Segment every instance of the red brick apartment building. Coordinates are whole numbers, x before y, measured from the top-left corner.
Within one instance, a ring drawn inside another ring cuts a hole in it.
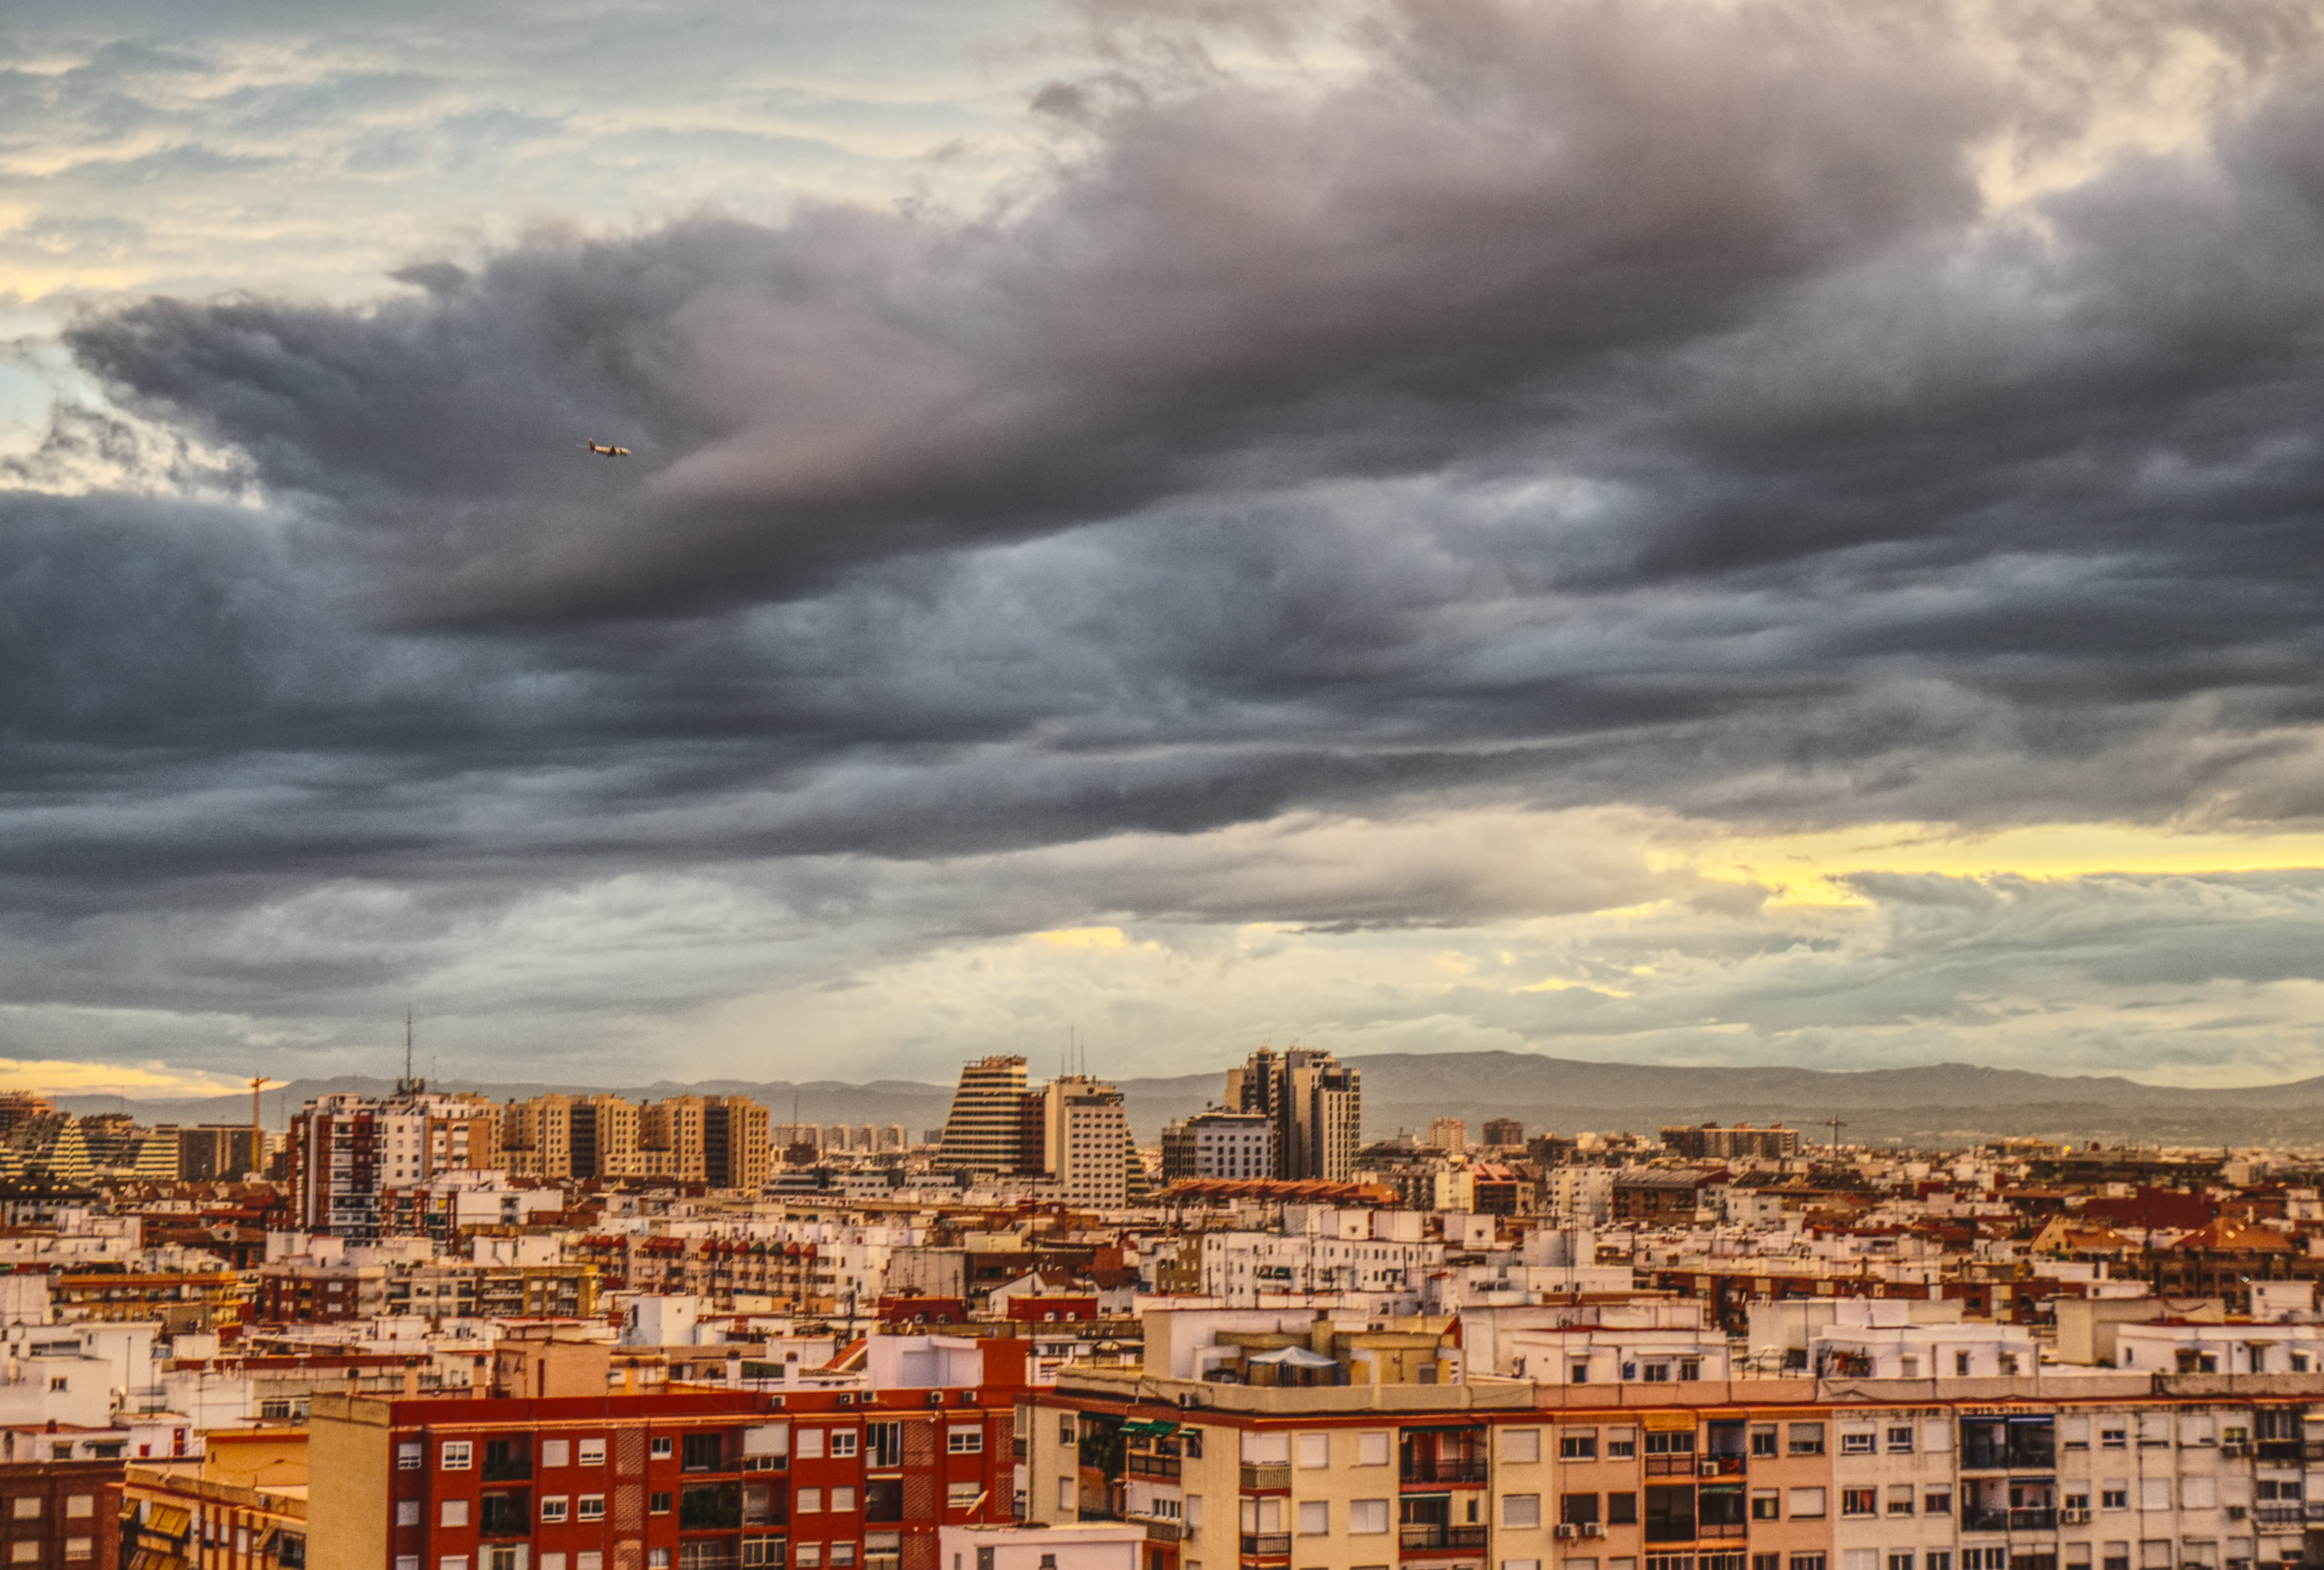
[[[312,1408],[309,1519],[317,1570],[936,1570],[938,1528],[1010,1519],[1013,1405],[1024,1390],[1020,1355],[986,1357],[988,1370],[1016,1363],[1014,1381],[949,1388],[730,1393],[710,1391],[505,1399],[316,1398]]]
[[[0,1465],[0,1537],[5,1538],[5,1563],[24,1570],[113,1570],[119,1561],[121,1501],[124,1464],[119,1460],[26,1463]]]

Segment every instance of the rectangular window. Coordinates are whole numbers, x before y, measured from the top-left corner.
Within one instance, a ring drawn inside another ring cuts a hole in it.
[[[543,1524],[563,1522],[568,1518],[569,1503],[567,1496],[545,1496],[540,1501],[540,1518]]]
[[[1607,1430],[1605,1454],[1607,1459],[1632,1459],[1637,1455],[1637,1431],[1633,1428],[1615,1428]]]
[[[94,1556],[94,1538],[89,1537],[72,1537],[65,1539],[63,1558],[68,1562],[93,1560]]]
[[[795,1451],[798,1457],[803,1459],[820,1459],[825,1455],[825,1431],[819,1428],[800,1428],[795,1436]]]
[[[823,1564],[823,1545],[819,1543],[803,1543],[794,1546],[793,1561],[797,1570],[821,1570]]]
[[[1790,1556],[1789,1570],[1826,1570],[1826,1556],[1821,1552],[1808,1553],[1795,1553]]]
[[[463,1471],[470,1469],[472,1463],[472,1444],[467,1441],[446,1441],[441,1444],[439,1453],[439,1469],[445,1471]]]
[[[859,1436],[856,1431],[850,1429],[835,1429],[829,1432],[829,1455],[834,1458],[848,1458],[857,1456]]]
[[[852,1486],[835,1486],[830,1490],[829,1503],[830,1510],[835,1513],[853,1513],[857,1504],[857,1490]]]
[[[1502,1527],[1508,1528],[1536,1528],[1541,1525],[1540,1495],[1528,1493],[1504,1495],[1502,1501]]]
[[[1789,1425],[1789,1454],[1794,1456],[1820,1455],[1825,1453],[1825,1430],[1822,1423],[1794,1423]]]
[[[2126,1425],[2116,1423],[2107,1423],[2100,1427],[2100,1438],[2101,1447],[2110,1449],[2124,1449],[2127,1447],[2127,1428]]]
[[[671,1512],[674,1503],[674,1493],[669,1491],[655,1491],[649,1495],[649,1514],[667,1514]]]
[[[1868,1487],[1841,1490],[1841,1515],[1845,1517],[1857,1516],[1870,1516],[1877,1513],[1877,1491]]]
[[[1789,1490],[1788,1514],[1791,1519],[1819,1519],[1825,1518],[1827,1504],[1826,1489],[1820,1487],[1798,1487]]]
[[[447,1499],[440,1502],[439,1526],[445,1528],[463,1528],[468,1525],[470,1517],[469,1501],[464,1499]]]
[[[1750,1502],[1750,1517],[1755,1521],[1773,1521],[1780,1519],[1780,1493],[1775,1490],[1761,1490],[1753,1492]]]
[[[605,1464],[606,1440],[603,1438],[584,1438],[577,1442],[577,1464],[586,1466],[601,1466]]]
[[[2129,1507],[2129,1495],[2127,1480],[2107,1480],[2101,1486],[2099,1494],[2101,1510],[2112,1511],[2127,1510]]]
[[[1946,1515],[1950,1513],[1952,1509],[1952,1494],[1950,1489],[1932,1489],[1924,1492],[1923,1498],[1923,1513],[1929,1515]]]
[[[1560,1429],[1559,1434],[1559,1459],[1569,1461],[1595,1459],[1597,1455],[1598,1434],[1594,1429]]]
[[[651,1437],[650,1452],[652,1460],[665,1460],[672,1458],[675,1454],[675,1442],[671,1436],[659,1436]]]
[[[1540,1430],[1536,1428],[1504,1429],[1501,1434],[1501,1460],[1510,1464],[1531,1464],[1540,1460]]]
[[[1387,1465],[1391,1462],[1391,1435],[1386,1431],[1365,1431],[1358,1433],[1356,1464],[1360,1466]]]
[[[794,1508],[797,1512],[802,1514],[815,1514],[823,1512],[823,1490],[819,1487],[803,1487],[796,1490]]]
[[[1299,1469],[1324,1469],[1330,1465],[1329,1435],[1324,1433],[1304,1433],[1295,1436],[1293,1448],[1295,1463]]]
[[[1891,1425],[1886,1430],[1886,1447],[1890,1454],[1911,1454],[1914,1449],[1914,1430],[1911,1425]]]
[[[1876,1447],[1876,1435],[1871,1429],[1844,1431],[1840,1436],[1840,1454],[1844,1455],[1858,1455],[1874,1454]]]
[[[422,1501],[417,1499],[410,1499],[395,1501],[394,1524],[399,1527],[418,1527],[420,1523]]]
[[[1579,1528],[1598,1524],[1600,1517],[1600,1496],[1595,1492],[1576,1492],[1561,1495],[1560,1518],[1562,1524]]]
[[[397,1446],[397,1470],[420,1470],[423,1464],[423,1445],[420,1442],[400,1442]]]
[[[1389,1501],[1384,1499],[1353,1501],[1349,1507],[1348,1529],[1351,1535],[1377,1535],[1386,1533],[1389,1528]]]
[[[1890,1516],[1913,1516],[1915,1512],[1915,1490],[1914,1485],[1908,1484],[1892,1485],[1888,1488],[1885,1512]]]
[[[544,1469],[563,1467],[569,1464],[571,1445],[568,1439],[549,1439],[542,1442],[540,1446],[541,1464]]]
[[[947,1482],[945,1508],[952,1510],[965,1510],[973,1507],[982,1491],[981,1483],[974,1480]]]
[[[1749,1431],[1749,1455],[1756,1458],[1773,1458],[1778,1455],[1778,1430],[1774,1424],[1753,1425]]]
[[[438,1570],[468,1570],[468,1558],[466,1555],[442,1556],[438,1562]]]
[[[1296,1510],[1296,1530],[1300,1536],[1323,1536],[1329,1533],[1329,1506],[1326,1501],[1305,1501],[1298,1503]]]
[[[983,1430],[978,1427],[954,1427],[947,1431],[947,1452],[953,1455],[968,1455],[982,1454],[983,1447]]]
[[[1637,1496],[1634,1492],[1610,1492],[1606,1495],[1607,1522],[1609,1526],[1637,1525]]]
[[[684,1436],[681,1455],[682,1470],[691,1472],[708,1472],[724,1469],[724,1435],[715,1432],[688,1434]]]
[[[603,1570],[603,1550],[580,1550],[576,1552],[574,1558],[574,1570]]]
[[[599,1521],[604,1519],[605,1513],[604,1497],[601,1494],[585,1494],[576,1499],[575,1510],[576,1521]]]
[[[1915,1556],[1910,1552],[1891,1552],[1886,1556],[1886,1570],[1914,1570],[1914,1563]]]
[[[1931,1550],[1923,1555],[1923,1570],[1951,1570],[1951,1552],[1945,1550]]]

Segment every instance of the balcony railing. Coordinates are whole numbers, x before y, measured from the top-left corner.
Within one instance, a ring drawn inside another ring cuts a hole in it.
[[[1457,1550],[1480,1550],[1486,1547],[1488,1528],[1482,1525],[1451,1525],[1422,1524],[1402,1526],[1399,1534],[1399,1547],[1404,1552],[1419,1552]]]
[[[2002,1531],[2044,1531],[2056,1529],[2059,1511],[2053,1507],[2009,1509],[1969,1506],[1963,1509],[1961,1516],[1962,1529],[1974,1532]]]
[[[1243,1557],[1287,1557],[1290,1552],[1290,1536],[1286,1533],[1267,1534],[1246,1534],[1240,1536],[1240,1552]]]
[[[1692,1453],[1681,1455],[1649,1455],[1645,1458],[1645,1474],[1648,1476],[1692,1476],[1696,1474],[1698,1457]]]
[[[1748,1536],[1748,1527],[1746,1521],[1722,1522],[1702,1521],[1698,1523],[1695,1535],[1699,1540],[1720,1539],[1741,1539]]]
[[[2255,1504],[2252,1512],[2255,1519],[2262,1524],[2272,1525],[2292,1524],[2302,1521],[2305,1516],[2305,1505],[2300,1501],[2269,1501]]]
[[[1126,1455],[1126,1473],[1130,1476],[1175,1480],[1182,1476],[1182,1463],[1180,1457],[1134,1452]]]
[[[1176,1543],[1183,1540],[1185,1536],[1182,1520],[1157,1518],[1137,1518],[1143,1522],[1148,1540],[1151,1542]]]
[[[1417,1460],[1407,1462],[1402,1469],[1402,1482],[1406,1485],[1483,1484],[1488,1479],[1489,1464],[1486,1458],[1440,1457],[1432,1461]]]
[[[1240,1487],[1245,1490],[1266,1491],[1288,1491],[1290,1484],[1290,1468],[1288,1464],[1261,1464],[1243,1463],[1240,1467]]]

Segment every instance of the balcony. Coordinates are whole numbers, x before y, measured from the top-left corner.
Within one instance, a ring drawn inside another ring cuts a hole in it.
[[[1131,1452],[1126,1455],[1126,1472],[1128,1476],[1176,1481],[1182,1475],[1182,1461],[1176,1456]],[[1246,1482],[1245,1487],[1257,1486]]]
[[[1488,1528],[1483,1525],[1419,1524],[1401,1526],[1399,1533],[1399,1550],[1408,1553],[1482,1550],[1486,1546]]]
[[[1182,1520],[1143,1517],[1132,1519],[1142,1523],[1145,1527],[1147,1540],[1150,1542],[1175,1543],[1184,1540],[1185,1534]]]
[[[2301,1523],[2305,1518],[2305,1505],[2301,1501],[2278,1501],[2257,1503],[2252,1507],[2252,1517],[2262,1525],[2284,1525]]]
[[[527,1536],[530,1529],[528,1491],[513,1491],[506,1492],[483,1494],[480,1502],[480,1532],[485,1538]]]
[[[1258,1534],[1246,1533],[1240,1536],[1240,1554],[1245,1558],[1287,1558],[1290,1552],[1290,1537],[1288,1533]]]
[[[1472,1457],[1442,1456],[1432,1459],[1416,1458],[1406,1461],[1401,1472],[1401,1482],[1407,1486],[1453,1485],[1481,1485],[1488,1481],[1489,1462],[1480,1455]]]
[[[1644,1469],[1648,1477],[1696,1476],[1698,1457],[1690,1452],[1678,1455],[1648,1455],[1645,1459]]]
[[[1243,1463],[1240,1467],[1240,1488],[1246,1491],[1274,1492],[1287,1492],[1290,1486],[1290,1467],[1288,1464],[1261,1464]]]
[[[1705,1520],[1698,1523],[1695,1535],[1697,1540],[1726,1539],[1738,1540],[1748,1538],[1748,1527],[1746,1521],[1717,1522]]]
[[[2257,1442],[2254,1447],[2256,1459],[2263,1463],[2283,1464],[2301,1464],[2307,1457],[2308,1446],[2303,1441],[2295,1439],[2264,1439]]]

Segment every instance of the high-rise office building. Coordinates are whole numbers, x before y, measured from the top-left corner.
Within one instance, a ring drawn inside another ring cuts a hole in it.
[[[1023,1170],[1026,1141],[1024,1136],[1027,1090],[1026,1060],[1022,1056],[991,1056],[964,1064],[940,1147],[941,1158],[978,1176],[991,1176]]]
[[[1275,1176],[1286,1178],[1344,1181],[1351,1176],[1361,1141],[1360,1071],[1339,1064],[1330,1052],[1296,1047],[1281,1053],[1262,1047],[1240,1067],[1226,1071],[1226,1110],[1266,1114],[1274,1121],[1277,1136]]]

